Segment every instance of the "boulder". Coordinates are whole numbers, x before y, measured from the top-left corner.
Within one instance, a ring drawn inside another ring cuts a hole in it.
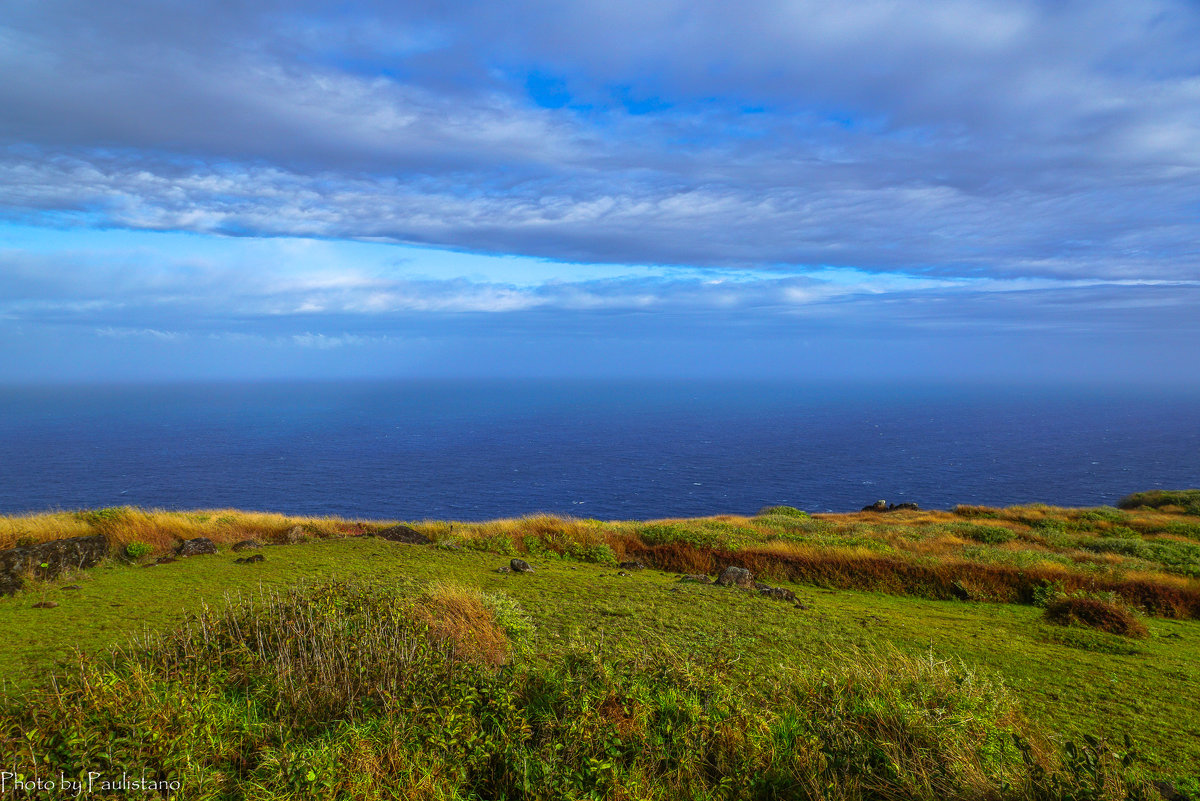
[[[898,504],[890,505],[887,511],[898,511],[903,510],[920,511],[919,505],[913,502],[905,502]]]
[[[211,539],[203,537],[197,537],[183,542],[175,551],[176,555],[180,557],[187,557],[199,555],[207,555],[219,553],[215,544]]]
[[[524,560],[515,558],[510,561],[510,568],[513,572],[522,573],[530,573],[534,572],[534,568],[527,562]]]
[[[14,593],[22,587],[25,575],[31,572],[39,578],[46,579],[52,578],[67,570],[94,566],[109,553],[108,540],[102,535],[64,539],[12,548],[0,552],[0,596]]]
[[[388,528],[376,533],[376,536],[387,541],[417,545],[428,544],[433,541],[426,535],[408,526],[401,524]]]
[[[729,566],[722,571],[717,579],[716,583],[721,586],[734,586],[746,588],[753,588],[755,584],[753,574],[748,570],[744,568],[733,566]]]
[[[888,503],[884,500],[878,500],[873,504],[863,507],[861,511],[864,512],[884,512],[888,511]]]
[[[239,552],[247,550],[261,549],[264,545],[256,540],[252,539],[240,541],[232,546],[231,550],[235,552]]]
[[[247,564],[265,562],[265,557],[260,554],[259,554],[233,560],[237,564]]]

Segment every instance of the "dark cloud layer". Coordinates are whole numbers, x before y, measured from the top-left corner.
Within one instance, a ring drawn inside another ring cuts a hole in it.
[[[1200,49],[1200,9],[1187,2],[901,2],[888,4],[617,2],[466,4],[305,3],[17,2],[0,16],[0,213],[17,220],[256,235],[364,237],[583,262],[714,266],[828,265],[945,275],[1177,280],[1200,278]]]

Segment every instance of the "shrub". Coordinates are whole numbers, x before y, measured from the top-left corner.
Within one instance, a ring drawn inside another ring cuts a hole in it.
[[[1059,598],[1050,602],[1045,608],[1044,617],[1050,622],[1061,625],[1077,624],[1119,635],[1137,638],[1144,638],[1149,634],[1146,626],[1123,604],[1088,596],[1074,595]]]
[[[139,559],[144,556],[151,554],[154,550],[153,546],[143,542],[135,541],[126,545],[124,550],[127,557],[134,560]]]
[[[1156,508],[1171,507],[1177,507],[1189,514],[1200,515],[1200,489],[1188,489],[1186,490],[1156,490],[1134,493],[1123,498],[1118,502],[1118,507],[1122,509],[1136,509],[1142,507]]]
[[[795,507],[783,505],[776,505],[774,506],[766,506],[760,509],[757,513],[759,517],[775,515],[802,518],[809,518],[808,513]]]

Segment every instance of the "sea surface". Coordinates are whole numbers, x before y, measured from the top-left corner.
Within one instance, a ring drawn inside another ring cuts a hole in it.
[[[998,505],[1041,502],[1068,506],[1112,504],[1134,490],[1200,486],[1200,393],[1193,391],[660,381],[428,381],[110,386],[0,387],[0,513],[131,505],[168,509],[233,508],[374,519],[486,519],[548,512],[609,520],[752,513],[766,504],[789,504],[811,511],[851,511],[880,499],[945,509],[959,503]]]

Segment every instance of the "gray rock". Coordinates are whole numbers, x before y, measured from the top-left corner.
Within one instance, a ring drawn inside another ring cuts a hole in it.
[[[237,564],[242,564],[259,563],[265,561],[265,557],[260,554],[259,554],[233,560]]]
[[[510,561],[510,567],[513,572],[524,573],[530,573],[534,572],[534,568],[527,562],[524,560],[515,558]]]
[[[768,587],[757,590],[761,596],[781,601],[792,602],[796,600],[795,594],[791,591],[784,588]]]
[[[67,585],[60,588],[61,590],[68,591],[77,591],[83,588],[79,585]]]
[[[861,511],[866,512],[884,512],[888,511],[888,505],[886,500],[877,500],[874,504],[863,507]]]
[[[903,510],[920,511],[919,505],[913,502],[902,502],[904,503],[894,504],[889,506],[888,511],[899,511]]]
[[[406,525],[397,525],[388,528],[376,533],[376,536],[384,540],[406,544],[422,545],[431,543],[432,541],[428,536]]]
[[[261,549],[263,544],[253,539],[249,539],[238,542],[232,546],[231,550],[235,552],[239,552],[247,550]]]
[[[109,553],[109,543],[103,535],[64,539],[12,548],[0,552],[0,596],[14,593],[22,587],[25,575],[31,573],[42,579],[53,578],[66,570],[93,567]]]
[[[734,586],[746,588],[753,588],[755,584],[753,574],[748,570],[744,568],[733,566],[729,566],[724,569],[719,576],[716,583],[722,586]]]
[[[189,557],[199,555],[207,555],[219,553],[215,544],[211,539],[203,537],[197,537],[183,542],[176,550],[176,555],[180,557]]]

